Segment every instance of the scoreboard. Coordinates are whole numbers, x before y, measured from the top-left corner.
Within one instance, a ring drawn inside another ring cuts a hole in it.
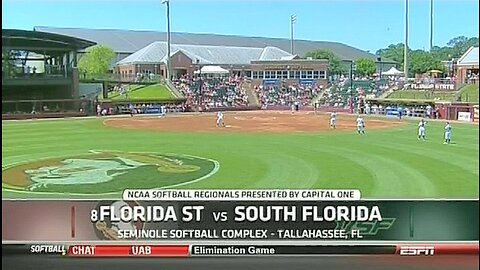
[[[3,201],[3,254],[7,256],[43,256],[60,258],[134,258],[271,257],[359,256],[416,257],[440,257],[446,255],[479,256],[479,229],[478,200],[363,200],[359,190],[125,190],[121,199],[105,200],[19,200]]]

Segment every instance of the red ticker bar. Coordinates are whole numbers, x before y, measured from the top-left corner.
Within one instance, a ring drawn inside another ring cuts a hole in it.
[[[73,257],[189,257],[189,245],[174,245],[176,246],[168,245],[74,245],[69,247],[68,252],[68,256]]]
[[[430,243],[418,244],[414,244],[384,245],[191,245],[94,245],[75,245],[69,246],[67,255],[71,257],[178,257],[201,256],[227,256],[250,255],[328,255],[332,254],[339,255],[391,255],[395,254],[403,256],[425,256],[448,255],[479,255],[479,243],[459,244],[438,244]]]

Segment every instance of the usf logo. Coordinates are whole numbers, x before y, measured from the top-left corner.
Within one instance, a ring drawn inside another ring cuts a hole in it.
[[[354,230],[358,230],[361,235],[369,236],[373,236],[377,234],[381,230],[388,230],[394,223],[396,219],[394,218],[383,218],[382,221],[363,222],[355,221],[338,221],[335,229],[340,230],[345,230],[347,234]]]

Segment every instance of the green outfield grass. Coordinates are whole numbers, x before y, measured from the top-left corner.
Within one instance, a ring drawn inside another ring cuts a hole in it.
[[[416,99],[429,100],[427,99],[433,100],[452,101],[455,99],[456,91],[436,91],[432,93],[431,91],[415,90],[399,90],[401,91],[396,91],[389,95],[387,98],[398,99]]]
[[[479,103],[479,86],[477,85],[467,85],[461,89],[460,98],[461,96],[461,101],[466,102],[470,102]]]
[[[110,93],[108,99],[115,101],[132,100],[130,101],[141,100],[146,100],[155,101],[168,100],[175,99],[175,97],[164,84],[156,84],[154,85],[145,86],[143,85],[132,85],[128,94],[128,98],[124,95],[122,95],[118,92]]]
[[[2,122],[2,196],[10,198],[53,197],[86,198],[110,198],[120,196],[121,192],[117,191],[102,195],[78,195],[68,194],[70,188],[60,185],[37,189],[36,194],[24,189],[14,191],[5,185],[6,171],[13,166],[38,162],[50,159],[50,166],[68,157],[88,155],[89,151],[95,150],[97,160],[104,160],[112,155],[109,151],[184,155],[174,165],[170,159],[162,159],[155,155],[141,154],[125,154],[123,157],[149,164],[145,170],[124,174],[119,170],[109,171],[109,175],[120,172],[122,180],[104,183],[100,185],[80,185],[78,193],[94,193],[100,189],[109,191],[122,189],[124,184],[130,187],[162,187],[178,184],[178,171],[182,170],[187,180],[198,179],[178,188],[199,188],[207,189],[232,188],[287,188],[291,189],[336,188],[359,188],[365,198],[478,198],[479,155],[479,125],[453,123],[453,145],[443,145],[443,122],[430,122],[427,131],[428,141],[418,141],[416,137],[416,122],[412,121],[396,129],[380,130],[367,130],[367,134],[363,136],[350,132],[333,133],[328,131],[317,134],[225,134],[165,133],[149,131],[122,130],[105,126],[102,119],[90,118],[86,119],[49,120]],[[167,171],[163,178],[145,180],[159,170]],[[65,169],[62,173],[67,174],[73,171]],[[189,156],[204,158],[190,160]],[[197,165],[203,166],[201,170],[195,170]],[[163,162],[168,165],[156,167]]]

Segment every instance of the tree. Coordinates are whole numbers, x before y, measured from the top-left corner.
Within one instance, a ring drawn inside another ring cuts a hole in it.
[[[320,49],[318,49],[313,51],[307,52],[305,56],[306,58],[310,57],[314,59],[325,59],[329,61],[328,73],[332,75],[339,75],[348,73],[348,72],[344,64],[343,64],[341,59],[335,55],[332,51]]]
[[[373,75],[376,71],[376,64],[374,60],[370,58],[360,58],[355,61],[356,69],[356,74],[362,76],[369,76]]]
[[[442,61],[449,61],[457,55],[453,52],[453,48],[449,47],[442,47],[434,46],[431,51],[431,53],[434,57],[434,58],[439,60]]]
[[[405,47],[403,43],[399,43],[397,44],[392,44],[387,47],[388,48],[377,50],[376,54],[381,56],[383,58],[388,58],[399,63],[401,67],[402,68],[403,68],[404,58],[404,49]],[[409,50],[409,54],[411,52],[410,48]]]
[[[102,45],[98,45],[87,49],[86,54],[82,56],[79,62],[79,69],[81,73],[85,73],[89,76],[96,76],[103,75],[107,73],[112,62],[115,58],[115,52],[110,48],[106,46]]]
[[[447,44],[448,45],[452,47],[452,54],[451,52],[452,57],[457,58],[461,57],[470,47],[479,45],[479,41],[477,37],[468,38],[461,36],[462,37],[457,37],[449,41]]]
[[[22,52],[13,50],[2,50],[2,74],[10,76],[14,75],[14,74],[23,72],[20,67],[21,63],[20,57],[22,56]]]
[[[459,44],[466,43],[464,42],[468,41],[468,38],[464,36],[459,36],[457,37],[456,37],[450,40],[447,44],[448,46],[453,47],[454,47]]]
[[[449,61],[453,58],[458,59],[472,46],[478,46],[480,40],[476,37],[468,38],[464,36],[460,36],[452,39],[447,43],[447,46],[442,47],[434,46],[430,52],[426,52],[422,50],[414,50],[408,49],[409,59],[409,69],[413,74],[426,72],[433,69],[444,71],[446,68],[442,61]],[[391,44],[386,48],[378,50],[376,53],[382,57],[391,59],[399,63],[403,69],[404,59],[404,50],[405,46],[402,42],[397,44]]]
[[[434,54],[421,50],[415,50],[410,54],[410,58],[409,69],[412,74],[420,74],[425,73],[431,70],[436,70],[445,71],[445,67],[439,59],[435,58]]]

